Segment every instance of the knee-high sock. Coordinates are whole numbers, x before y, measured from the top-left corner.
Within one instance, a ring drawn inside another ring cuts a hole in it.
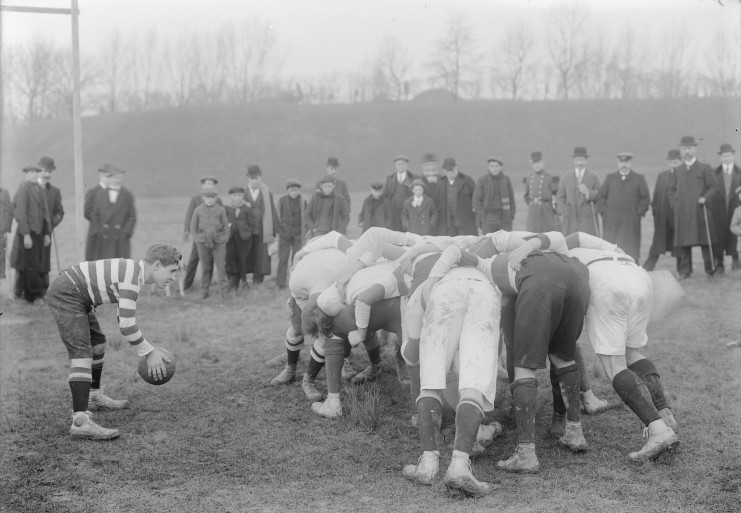
[[[555,367],[552,363],[550,366],[550,380],[552,392],[553,400],[553,408],[554,412],[563,416],[566,412],[566,407],[562,396],[559,382]]]
[[[615,390],[621,398],[640,419],[647,427],[652,422],[661,418],[657,410],[652,401],[649,389],[636,373],[629,369],[626,369],[616,374],[613,380],[613,386]]]
[[[327,378],[327,389],[328,393],[339,393],[341,389],[341,373],[345,355],[345,345],[341,339],[326,339],[324,347],[325,353],[326,374]]]
[[[421,397],[417,400],[418,428],[422,451],[434,451],[439,449],[439,442],[440,434],[439,427],[442,416],[442,407],[440,401],[432,397],[426,396]]]
[[[577,365],[581,380],[580,385],[580,392],[586,392],[591,389],[591,384],[583,355],[580,348],[578,343],[575,348],[574,358],[576,365]]]
[[[579,422],[581,417],[580,406],[581,408],[580,389],[580,375],[577,364],[555,369],[555,371],[560,385],[562,397],[565,403],[567,420],[571,422]]]
[[[637,374],[647,386],[651,396],[654,406],[659,410],[669,407],[664,391],[659,374],[652,361],[646,358],[633,362],[628,368]]]
[[[104,353],[99,355],[94,355],[92,361],[92,376],[91,389],[99,389],[101,385],[100,386],[101,379],[104,360]]]
[[[70,359],[70,371],[68,380],[72,396],[73,412],[84,411],[88,409],[89,392],[91,387],[92,377],[91,367],[92,365],[92,358],[81,358],[77,359]]]
[[[286,335],[286,339],[285,343],[287,359],[287,365],[295,365],[298,363],[300,352],[304,342],[304,337],[302,333],[297,336],[293,336],[293,331],[290,327]]]
[[[468,401],[461,401],[456,408],[456,429],[454,443],[454,450],[470,454],[475,443],[479,428],[484,416],[483,410],[478,405]]]
[[[305,372],[309,379],[315,379],[318,374],[325,364],[323,360],[320,362],[310,357],[307,368]]]
[[[537,400],[537,378],[526,378],[516,380],[511,384],[511,388],[515,410],[515,419],[518,438],[518,443],[535,443],[535,424]]]

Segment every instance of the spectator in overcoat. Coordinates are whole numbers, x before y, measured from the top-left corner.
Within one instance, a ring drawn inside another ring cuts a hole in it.
[[[488,167],[488,173],[477,180],[472,199],[477,224],[484,234],[493,233],[500,230],[511,231],[516,211],[516,200],[510,178],[504,174],[502,161],[497,157],[489,157],[487,161]]]
[[[340,165],[339,160],[335,157],[328,157],[326,165],[326,176],[331,177],[334,183],[334,193],[343,197],[345,200],[348,212],[350,212],[351,204],[351,199],[347,185],[345,181],[339,178],[338,173]],[[321,192],[321,180],[316,182],[315,192]]]
[[[99,260],[113,258],[130,258],[131,252],[131,241],[136,223],[136,210],[132,193],[122,186],[123,177],[126,171],[116,165],[106,164],[100,170],[105,176],[105,188],[98,188],[90,198],[90,222],[88,236],[88,241],[90,245],[90,260]]]
[[[229,237],[226,246],[226,257],[225,270],[229,285],[229,292],[237,293],[241,283],[247,287],[246,277],[250,255],[252,248],[252,233],[253,223],[250,210],[246,205],[244,199],[244,187],[236,185],[230,188],[228,204],[224,206],[226,213],[229,231]]]
[[[623,152],[617,155],[618,165],[618,171],[607,176],[598,194],[597,199],[598,210],[603,217],[604,231],[604,240],[617,244],[625,253],[633,258],[635,262],[639,262],[641,235],[641,220],[648,210],[650,202],[650,193],[644,176],[632,170],[633,153]]]
[[[38,181],[46,206],[50,216],[51,228],[51,234],[53,238],[54,229],[60,224],[64,216],[64,212],[61,195],[61,191],[50,183],[52,171],[56,169],[54,161],[52,158],[45,156],[40,159],[38,165],[41,170],[39,174]],[[42,289],[45,297],[50,284],[49,278],[49,274],[51,270],[51,256],[52,244],[44,247],[41,278],[42,282]]]
[[[412,184],[412,189],[413,195],[405,200],[402,213],[402,224],[404,231],[424,236],[430,235],[437,222],[437,209],[433,200],[425,194],[425,183],[423,179],[417,177]]]
[[[389,209],[389,223],[388,228],[397,231],[403,231],[401,220],[401,216],[404,201],[411,195],[411,182],[418,177],[408,170],[409,158],[405,155],[398,155],[392,159],[396,168],[396,172],[387,176],[385,181],[382,195],[387,200]]]
[[[287,193],[279,199],[278,211],[280,222],[280,227],[278,233],[279,247],[278,251],[279,261],[276,280],[278,288],[285,288],[287,284],[288,269],[291,265],[296,254],[305,243],[304,234],[304,220],[307,203],[301,194],[301,183],[296,180],[287,180],[286,185]],[[335,188],[339,182],[335,179]]]
[[[272,193],[262,180],[262,171],[259,165],[249,165],[247,172],[247,178],[248,186],[244,195],[247,206],[250,210],[253,221],[253,230],[251,258],[248,267],[248,272],[253,272],[253,284],[258,285],[262,283],[265,275],[271,275],[271,259],[267,247],[274,242],[278,227],[278,217]]]
[[[443,167],[446,175],[440,186],[436,203],[438,210],[438,235],[456,236],[461,235],[478,235],[472,200],[475,187],[475,182],[471,177],[460,172],[454,158],[444,158]]]
[[[731,270],[737,270],[741,268],[737,246],[737,240],[730,230],[730,223],[735,209],[739,204],[738,195],[734,192],[741,184],[741,169],[734,161],[735,151],[731,144],[726,143],[721,145],[719,152],[721,163],[715,170],[716,180],[719,192],[713,204],[716,218],[719,224],[719,253],[722,251],[726,256],[731,256]],[[724,273],[724,261],[723,254],[719,254],[719,258],[717,272]]]
[[[334,193],[334,182],[331,177],[327,176],[321,180],[321,187],[322,191],[315,193],[309,202],[307,209],[306,218],[307,239],[326,234],[332,231],[336,231],[345,235],[349,221],[349,213],[347,209],[347,205],[343,197]]]
[[[601,184],[597,175],[586,167],[588,156],[586,148],[582,147],[575,147],[573,154],[573,159],[575,167],[573,172],[568,172],[560,181],[557,196],[557,209],[561,217],[562,227],[564,235],[569,235],[578,231],[594,235],[600,235],[597,213],[595,202]]]
[[[691,278],[692,271],[692,257],[691,250],[694,245],[701,247],[707,277],[713,277],[719,261],[718,254],[720,250],[718,232],[719,225],[709,205],[718,192],[714,171],[709,165],[698,161],[696,157],[696,143],[693,136],[682,136],[680,146],[683,163],[676,169],[677,177],[676,201],[674,210],[675,244],[678,261],[679,279]],[[711,258],[711,245],[713,253]]]
[[[556,194],[558,190],[558,178],[545,172],[545,162],[541,151],[531,152],[530,161],[533,172],[525,180],[525,191],[524,198],[528,207],[526,223],[526,230],[533,233],[541,233],[556,230],[554,205]]]
[[[201,284],[201,298],[206,299],[209,295],[214,265],[217,269],[219,286],[221,297],[225,299],[228,286],[225,267],[226,257],[226,246],[229,235],[229,225],[225,208],[215,202],[218,192],[215,186],[203,189],[204,202],[194,210],[191,220],[190,232],[196,242],[202,267]]]
[[[659,173],[653,193],[651,206],[654,228],[652,244],[649,250],[649,255],[642,267],[648,271],[654,270],[659,257],[666,252],[671,252],[674,257],[674,224],[673,212],[676,193],[676,168],[680,166],[682,162],[679,149],[673,149],[668,152],[667,157],[669,169]]]
[[[364,201],[361,211],[358,218],[358,223],[363,233],[372,227],[378,227],[387,228],[390,222],[388,201],[382,196],[384,183],[380,182],[375,182],[371,184],[371,193]]]
[[[195,241],[193,241],[189,259],[186,268],[186,273],[183,284],[184,290],[188,290],[193,284],[199,262],[197,247]],[[186,211],[184,226],[184,241],[191,237],[190,230],[190,224],[193,212],[197,206],[203,203],[203,197],[200,192],[192,197]],[[215,187],[218,183],[218,179],[211,175],[205,175],[200,178],[202,191],[206,188]],[[216,203],[222,205],[221,199],[217,197]]]

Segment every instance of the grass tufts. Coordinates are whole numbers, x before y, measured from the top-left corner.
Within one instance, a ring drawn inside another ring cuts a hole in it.
[[[346,417],[351,425],[356,428],[365,432],[373,432],[381,425],[382,405],[382,393],[380,388],[377,383],[371,383],[352,386],[345,385],[345,395],[347,408],[348,412]]]

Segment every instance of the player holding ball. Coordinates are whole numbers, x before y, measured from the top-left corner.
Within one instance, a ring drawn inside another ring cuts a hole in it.
[[[91,410],[116,410],[128,408],[129,400],[114,400],[103,394],[100,385],[105,350],[106,338],[95,315],[95,308],[103,304],[118,304],[118,319],[120,331],[124,339],[136,348],[138,356],[146,358],[148,374],[154,381],[165,380],[167,376],[166,364],[172,361],[171,355],[153,347],[144,337],[135,320],[137,301],[143,285],[153,283],[162,288],[176,279],[179,261],[183,257],[173,245],[155,244],[148,249],[144,259],[137,261],[120,258],[83,262],[64,269],[49,289],[47,298],[62,340],[67,349],[70,363],[69,383],[72,395],[73,415],[69,433],[74,438],[101,440],[109,440],[118,437],[121,433],[116,429],[105,428],[93,422]]]

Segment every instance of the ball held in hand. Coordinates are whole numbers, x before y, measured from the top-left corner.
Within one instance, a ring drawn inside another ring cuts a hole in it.
[[[171,362],[165,362],[166,376],[162,379],[157,380],[156,378],[149,375],[146,356],[142,356],[139,361],[138,368],[138,372],[142,379],[148,383],[154,385],[161,385],[166,383],[171,380],[175,372],[176,368],[175,360],[170,352],[164,349],[158,348]]]

